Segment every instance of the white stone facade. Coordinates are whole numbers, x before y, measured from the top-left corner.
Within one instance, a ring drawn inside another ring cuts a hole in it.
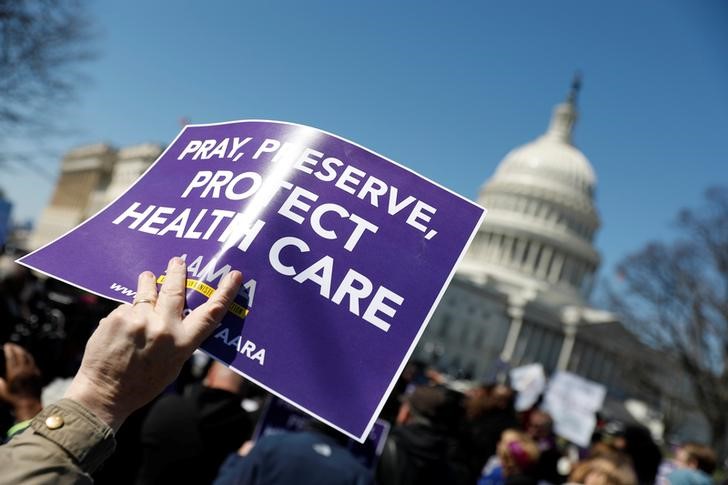
[[[28,243],[28,250],[36,249],[60,236],[100,210],[119,195],[139,177],[163,151],[163,147],[155,144],[145,144],[128,147],[118,150],[106,144],[101,143],[79,147],[70,151],[62,158],[60,174],[51,201],[42,214]]]

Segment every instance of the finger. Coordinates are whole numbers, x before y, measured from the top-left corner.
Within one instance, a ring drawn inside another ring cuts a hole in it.
[[[6,368],[11,366],[11,360],[12,356],[11,354],[10,343],[4,343],[2,349],[6,364]]]
[[[26,367],[33,365],[33,358],[31,354],[27,350],[20,346],[16,346],[18,354],[17,358],[19,366]]]
[[[232,302],[242,283],[242,274],[238,271],[231,271],[220,283],[217,289],[207,302],[195,309],[184,321],[186,340],[185,344],[189,345],[196,348],[213,332],[226,313],[229,306]]]
[[[180,258],[176,257],[171,259],[168,265],[165,280],[161,288],[158,298],[156,308],[159,314],[170,319],[180,319],[184,308],[186,287],[186,277],[187,275],[185,262]]]
[[[116,320],[116,319],[125,317],[129,315],[133,308],[132,304],[124,303],[119,305],[115,308],[105,317],[100,320],[99,325]]]
[[[6,343],[4,347],[5,354],[6,358],[6,368],[11,369],[16,368],[22,358],[22,349],[18,345],[10,343]]]
[[[150,300],[150,303],[143,302],[134,304],[134,308],[147,309],[154,308],[158,297],[157,294],[156,277],[151,271],[144,271],[139,275],[138,280],[137,291],[134,300],[138,302],[142,300]]]
[[[40,371],[37,366],[33,355],[29,351],[22,347],[18,347],[20,352],[20,362],[25,371],[35,374],[40,374]]]

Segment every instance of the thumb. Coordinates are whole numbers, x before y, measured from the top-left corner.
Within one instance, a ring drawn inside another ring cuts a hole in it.
[[[238,271],[232,271],[224,277],[216,290],[207,302],[197,308],[185,319],[183,324],[185,328],[186,337],[184,343],[196,349],[206,338],[210,336],[226,313],[242,283],[242,274]]]
[[[9,398],[9,392],[6,380],[4,378],[0,378],[0,400],[5,400],[6,402]]]

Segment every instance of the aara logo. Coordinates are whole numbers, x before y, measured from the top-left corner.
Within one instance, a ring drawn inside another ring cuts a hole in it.
[[[236,348],[237,352],[252,360],[256,361],[262,366],[264,365],[265,355],[265,348],[256,349],[256,345],[252,341],[248,340],[243,341],[241,336],[238,336],[232,339],[229,339],[229,330],[226,328],[215,334],[214,338],[222,339],[226,345],[231,346]]]

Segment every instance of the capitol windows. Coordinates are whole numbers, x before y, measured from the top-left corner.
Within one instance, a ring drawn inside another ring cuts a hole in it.
[[[512,264],[513,260],[513,256],[518,239],[514,237],[511,237],[509,243],[506,247],[503,259],[504,263],[508,264]]]
[[[553,251],[551,247],[547,246],[543,246],[541,251],[538,256],[534,266],[536,275],[541,278],[545,277],[552,260],[552,255]]]
[[[556,261],[560,256],[558,252],[554,251],[548,263],[548,266],[546,270],[546,276],[548,280],[553,282],[557,280],[556,269],[557,265]]]
[[[581,284],[581,290],[583,295],[586,296],[591,292],[591,289],[594,278],[594,270],[592,266],[589,266],[586,273],[583,278]]]
[[[531,243],[530,241],[526,242],[526,243],[524,251],[522,253],[520,263],[521,265],[525,265],[525,264],[527,260],[528,254],[531,248]]]
[[[601,375],[604,371],[606,366],[606,359],[604,353],[600,351],[595,349],[593,353],[593,357],[587,370],[587,374],[591,379],[599,381]]]
[[[524,198],[519,198],[516,204],[516,211],[521,212],[525,212],[526,205],[528,201]]]
[[[499,261],[501,257],[501,254],[505,236],[500,234],[496,234],[493,247],[494,247],[493,258],[495,261]]]
[[[488,260],[492,260],[495,248],[497,235],[493,233],[489,233],[488,236],[487,249],[487,253],[485,256]]]
[[[611,386],[614,375],[614,364],[615,356],[610,353],[607,354],[605,354],[603,365],[600,373],[598,377],[599,381]]]
[[[574,286],[578,288],[581,274],[581,265],[579,262],[573,261],[571,272],[569,278],[569,282]]]
[[[501,239],[500,248],[501,250],[500,255],[500,259],[504,259],[507,255],[506,251],[508,246],[508,242],[511,237],[504,234]]]
[[[571,270],[569,273],[569,280],[568,278],[569,283],[573,286],[579,286],[576,284],[579,279],[579,265],[576,261],[572,261],[571,264]]]
[[[488,243],[489,235],[486,233],[479,232],[477,238],[477,245],[474,250],[475,255],[479,258],[483,257],[487,254],[488,248]]]
[[[487,234],[488,235],[486,247],[487,248],[485,256],[484,254],[485,259],[490,260],[492,259],[494,250],[496,235],[492,233]]]
[[[549,328],[541,327],[542,336],[534,346],[533,353],[536,362],[540,362],[549,373],[554,370],[556,366],[562,342],[562,336]]]
[[[582,266],[580,262],[574,262],[571,276],[570,281],[570,283],[574,286],[578,288],[581,276],[581,266]]]
[[[577,267],[576,278],[574,283],[576,287],[582,289],[587,271],[587,264],[583,262],[580,262]]]
[[[513,260],[517,267],[519,266],[522,258],[526,251],[527,242],[521,238],[517,239],[516,249]]]
[[[556,282],[561,282],[563,277],[564,268],[566,263],[566,256],[563,254],[559,254],[557,260],[554,266],[552,271],[554,276],[553,281]]]
[[[572,263],[571,259],[567,257],[564,262],[561,268],[559,275],[559,281],[564,283],[568,283],[569,281],[572,270]]]
[[[522,364],[533,362],[538,362],[542,364],[547,371],[552,371],[556,366],[562,341],[561,335],[557,332],[547,327],[537,323],[526,321],[522,330],[522,335],[518,343],[523,345],[517,345],[519,361]]]
[[[506,241],[504,245],[504,251],[502,257],[502,261],[507,264],[512,262],[513,248],[515,245],[515,238],[511,237],[506,237]]]
[[[500,262],[503,256],[503,248],[505,244],[506,236],[498,234],[494,247],[494,253],[493,258],[495,262]]]
[[[494,255],[494,259],[498,262],[501,258],[503,248],[505,236],[503,235],[498,234],[497,236],[496,234],[496,239],[494,247],[495,248]]]
[[[580,349],[579,355],[579,359],[575,363],[574,369],[576,373],[578,373],[586,377],[588,374],[587,370],[590,368],[594,357],[593,350],[591,346],[587,344],[583,344]]]
[[[537,269],[541,259],[543,252],[543,246],[540,244],[534,244],[534,247],[532,248],[532,252],[535,251],[535,255],[531,258],[532,264],[529,264],[529,270],[533,273],[535,273]]]

